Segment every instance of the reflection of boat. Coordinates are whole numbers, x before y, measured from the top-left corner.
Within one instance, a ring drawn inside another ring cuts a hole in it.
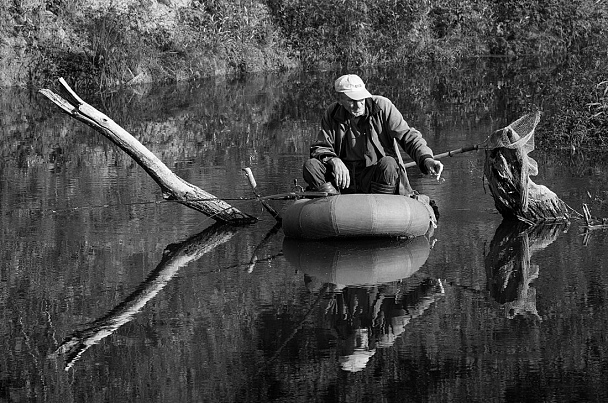
[[[430,252],[430,244],[426,237],[419,236],[408,240],[369,238],[365,240],[299,240],[285,237],[283,244],[283,256],[309,280],[308,288],[327,290],[327,284],[333,284],[330,298],[319,298],[326,335],[328,343],[338,348],[340,367],[346,371],[355,372],[363,370],[378,348],[389,348],[403,332],[410,321],[422,315],[436,300],[437,296],[443,294],[443,287],[440,281],[415,274],[427,260]]]
[[[415,198],[396,195],[376,194],[348,194],[310,199],[300,199],[286,207],[282,214],[283,231],[287,237],[307,239],[370,237],[414,237],[426,234],[435,223],[435,216],[432,208],[429,204],[428,197],[421,195]]]
[[[426,237],[417,237],[409,240],[385,239],[310,241],[285,238],[283,245],[283,252],[287,260],[299,270],[322,282],[335,284],[341,287],[348,285],[373,285],[403,279],[411,276],[426,262],[430,251],[430,246]]]

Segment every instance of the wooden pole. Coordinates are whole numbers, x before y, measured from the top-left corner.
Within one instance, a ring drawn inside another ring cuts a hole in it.
[[[413,189],[412,189],[408,179],[406,170],[407,166],[404,162],[400,153],[397,141],[396,139],[393,139],[393,143],[394,151],[397,157],[397,160],[399,172],[399,177],[398,179],[399,183],[397,184],[398,188],[398,194],[410,196],[413,192]]]
[[[434,155],[434,159],[440,159],[446,157],[451,157],[458,154],[473,151],[475,151],[479,149],[479,145],[471,145],[473,146],[468,146],[464,147],[454,150]],[[413,167],[417,165],[416,162],[411,161],[413,162],[404,163],[404,167],[407,168]],[[400,156],[400,154],[397,149],[397,155]]]
[[[72,99],[72,103],[46,88],[39,91],[70,116],[90,126],[113,142],[135,160],[155,181],[160,186],[164,200],[173,200],[202,213],[219,222],[234,224],[247,224],[257,222],[256,218],[242,212],[211,194],[187,182],[175,174],[150,151],[129,133],[104,114],[82,100],[69,86],[62,77],[60,82]]]
[[[273,217],[273,218],[279,222],[283,221],[279,213],[270,205],[266,199],[263,199],[257,189],[257,184],[253,175],[251,168],[247,167],[243,169],[247,178],[251,188],[256,198],[263,206]]]

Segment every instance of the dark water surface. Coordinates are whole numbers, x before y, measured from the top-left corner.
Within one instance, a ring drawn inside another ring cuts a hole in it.
[[[607,231],[597,230],[584,237],[579,220],[566,227],[547,227],[527,232],[503,222],[483,181],[483,151],[446,159],[445,181],[437,182],[409,169],[412,186],[436,199],[442,214],[434,238],[403,242],[302,243],[284,239],[282,232],[273,230],[274,220],[252,199],[242,167],[251,166],[263,195],[290,190],[301,169],[324,106],[330,101],[333,73],[289,74],[168,87],[142,88],[102,98],[92,95],[83,97],[130,132],[180,176],[262,220],[244,228],[217,227],[206,217],[179,204],[163,202],[158,187],[138,165],[100,134],[65,115],[38,93],[4,91],[1,96],[0,160],[0,401],[97,402],[306,402],[315,401],[372,402],[412,401],[437,402],[577,402],[608,400],[608,316]],[[488,63],[442,73],[432,69],[363,71],[372,92],[390,96],[411,124],[422,131],[436,153],[479,142],[525,112],[523,104],[514,102],[515,93],[537,105],[550,104],[503,68]],[[577,211],[586,202],[597,216],[608,216],[604,202],[608,189],[606,165],[591,163],[586,155],[542,152],[533,152],[541,173],[533,180],[550,188]]]

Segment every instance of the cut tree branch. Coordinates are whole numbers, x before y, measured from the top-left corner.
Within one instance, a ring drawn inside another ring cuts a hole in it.
[[[173,200],[202,213],[219,222],[234,224],[247,224],[257,222],[256,218],[240,211],[224,201],[205,191],[187,182],[175,174],[149,150],[134,137],[107,116],[82,100],[61,77],[60,82],[72,99],[71,102],[47,89],[41,89],[40,92],[54,103],[66,113],[75,119],[85,123],[109,139],[136,161],[154,180],[160,186],[164,200]]]

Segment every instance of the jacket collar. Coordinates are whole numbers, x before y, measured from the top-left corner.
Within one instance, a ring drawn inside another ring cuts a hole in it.
[[[338,103],[336,102],[332,116],[333,119],[340,123],[344,123],[351,117],[348,111]],[[366,111],[364,117],[366,119],[380,112],[380,108],[377,104],[373,98],[366,98],[365,101],[366,107]]]

